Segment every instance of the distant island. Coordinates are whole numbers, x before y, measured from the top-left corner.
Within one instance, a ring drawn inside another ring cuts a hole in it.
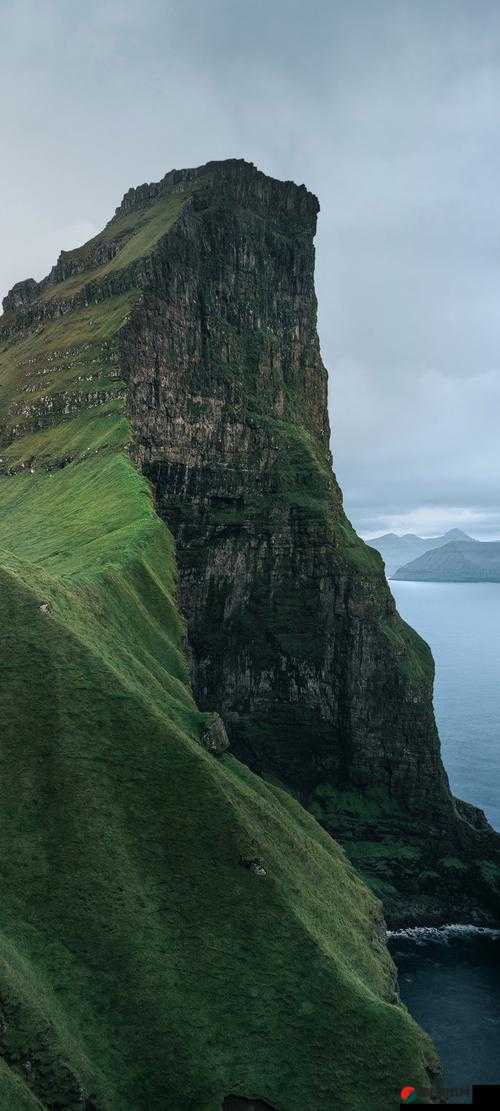
[[[394,533],[388,533],[371,539],[367,542],[383,556],[387,577],[395,580],[453,582],[476,582],[481,581],[500,582],[500,541],[483,542],[474,539],[460,529],[455,528],[440,536],[425,538],[409,533],[400,536]]]
[[[429,550],[397,569],[391,577],[396,580],[455,582],[500,582],[500,541],[481,542],[468,539],[464,541],[453,541],[439,547]]]
[[[394,533],[388,533],[366,541],[381,554],[385,564],[387,577],[391,578],[411,561],[415,561],[419,557],[434,549],[440,548],[452,542],[473,542],[472,538],[460,529],[454,528],[440,536],[425,538],[409,533],[400,536]]]

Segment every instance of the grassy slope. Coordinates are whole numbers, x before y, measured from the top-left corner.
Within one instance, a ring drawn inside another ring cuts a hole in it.
[[[170,534],[156,516],[147,484],[132,466],[125,449],[128,432],[119,398],[100,407],[83,407],[76,417],[52,409],[39,431],[21,435],[1,452],[5,467],[17,473],[0,475],[1,677],[0,732],[0,1107],[14,1110],[47,1106],[79,1106],[86,1093],[104,1108],[219,1108],[224,1095],[233,1092],[265,1098],[282,1111],[329,1108],[371,1111],[397,1105],[401,1083],[425,1084],[424,1059],[433,1060],[429,1044],[405,1011],[390,1002],[391,961],[375,937],[378,906],[356,876],[341,850],[289,796],[257,779],[229,755],[216,760],[197,743],[205,717],[193,705],[182,647],[184,630],[177,608],[175,558]],[[73,363],[86,358],[107,382],[116,352],[112,342],[130,306],[111,300],[0,345],[0,385],[3,415],[22,398],[25,365],[55,375],[54,394],[80,390]],[[268,873],[264,881],[239,865],[240,854],[262,856]],[[74,460],[62,469],[49,469],[68,451]]]
[[[101,280],[109,274],[125,268],[136,259],[151,253],[158,241],[176,221],[187,198],[185,194],[175,193],[168,193],[152,205],[142,210],[139,215],[132,213],[115,216],[100,235],[91,241],[90,248],[95,248],[101,242],[116,241],[123,244],[112,260],[99,266],[94,266],[88,257],[89,253],[85,248],[66,253],[66,259],[76,258],[83,269],[55,287],[49,287],[44,296],[45,301],[74,295],[87,283]]]

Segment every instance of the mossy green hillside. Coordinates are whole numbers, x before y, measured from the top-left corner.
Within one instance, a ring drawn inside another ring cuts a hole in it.
[[[34,465],[47,469],[62,461],[77,459],[126,446],[130,440],[130,427],[123,410],[123,399],[116,398],[95,407],[94,412],[84,411],[54,426],[50,426],[24,436],[18,441],[14,440],[8,446],[1,449],[1,460],[0,467],[8,472],[21,471]]]
[[[174,224],[190,194],[168,192],[156,202],[129,213],[115,216],[100,234],[83,247],[63,254],[64,263],[78,267],[77,272],[66,279],[48,287],[42,294],[44,301],[76,296],[86,284],[101,282],[110,274],[125,270],[135,261],[150,254],[158,242]],[[107,243],[115,243],[119,250],[109,261],[99,265],[94,264],[96,248]]]
[[[136,290],[109,300],[18,331],[0,327],[0,473],[11,473],[29,466],[37,470],[126,444],[131,437],[124,415],[126,390],[119,364],[118,337],[120,330],[127,321],[138,297]]]
[[[111,340],[126,322],[129,316],[130,310],[138,296],[138,291],[128,291],[123,294],[114,296],[86,307],[77,307],[72,311],[18,330],[7,326],[7,321],[0,328],[0,400],[3,408],[14,397],[20,396],[25,391],[26,379],[40,371],[56,375],[61,374],[63,385],[66,380],[66,371],[61,365],[65,357],[74,353],[75,357],[95,344]],[[44,389],[44,383],[40,382],[40,390]],[[48,365],[41,365],[44,358]]]
[[[7,320],[0,332],[0,401],[3,422],[0,485],[0,886],[0,1108],[10,1111],[58,1106],[116,1111],[162,1108],[218,1111],[229,1093],[265,1099],[278,1110],[381,1111],[398,1104],[402,1082],[428,1087],[427,1065],[436,1066],[431,1045],[393,995],[393,967],[381,937],[380,906],[360,881],[340,848],[290,796],[260,780],[229,755],[217,760],[200,743],[206,719],[193,702],[184,652],[185,628],[177,603],[177,574],[172,536],[155,512],[151,488],[131,463],[119,358],[120,334],[140,293],[133,290],[37,323]],[[266,877],[258,877],[240,862],[255,856],[263,861]]]
[[[176,608],[176,575],[172,539],[155,514],[149,488],[124,456],[114,455],[73,464],[55,473],[4,477],[0,483],[0,545],[2,552],[1,884],[2,889],[0,998],[5,1028],[0,1046],[9,1069],[4,1107],[47,1106],[56,1094],[65,1107],[82,1092],[104,1108],[218,1108],[229,1091],[257,1095],[288,1111],[313,1106],[363,1109],[397,1107],[397,1092],[405,1079],[427,1087],[423,1060],[432,1061],[432,1050],[411,1019],[390,997],[391,964],[384,946],[376,940],[377,907],[335,844],[290,796],[263,783],[228,755],[218,762],[198,744],[204,718],[192,703],[182,647],[183,623]],[[266,865],[265,881],[240,866],[241,855],[258,855]]]
[[[424,830],[405,807],[381,788],[368,787],[363,790],[342,790],[325,781],[316,787],[307,806],[321,824],[342,842],[349,858],[364,880],[383,902],[386,908],[394,905],[398,890],[403,884],[412,889],[415,909],[421,914],[421,921],[440,921],[433,914],[432,899],[436,891],[446,892],[450,902],[457,908],[464,889],[475,892],[478,903],[485,886],[490,890],[492,900],[498,897],[500,871],[494,860],[466,854],[459,858],[446,850],[447,843],[440,834],[435,817],[431,815]],[[404,924],[405,918],[395,916],[394,925]]]

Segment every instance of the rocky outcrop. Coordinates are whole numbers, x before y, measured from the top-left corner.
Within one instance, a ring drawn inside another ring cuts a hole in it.
[[[317,340],[313,240],[319,203],[303,186],[273,181],[246,163],[229,161],[197,170],[191,202],[154,254],[140,304],[122,338],[122,362],[129,381],[129,411],[135,428],[135,456],[155,486],[158,509],[176,536],[182,606],[187,619],[194,689],[200,706],[223,713],[233,751],[258,772],[287,786],[351,849],[356,863],[384,898],[391,921],[471,917],[480,904],[484,916],[492,915],[496,894],[477,878],[478,860],[492,861],[497,844],[490,830],[455,806],[442,765],[432,706],[433,663],[427,646],[398,618],[378,554],[359,542],[344,514],[341,495],[331,470],[327,408],[327,377]],[[463,861],[458,883],[441,862],[450,856]],[[143,203],[153,194],[143,188],[135,199]],[[187,188],[191,170],[175,179]]]
[[[15,285],[3,300],[3,306],[4,312],[15,312],[28,306],[37,298],[39,290],[38,282],[31,278],[20,282]]]
[[[219,755],[229,748],[229,741],[225,727],[220,715],[214,712],[206,722],[201,735],[201,743],[204,748],[215,755]]]

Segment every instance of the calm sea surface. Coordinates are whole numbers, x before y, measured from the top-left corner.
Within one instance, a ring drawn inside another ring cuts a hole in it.
[[[492,824],[500,831],[500,583],[426,583],[390,581],[390,586],[401,616],[419,632],[430,645],[436,662],[435,711],[441,738],[443,758],[454,794],[481,807]]]
[[[474,929],[461,926],[399,931],[389,937],[389,947],[397,965],[401,998],[417,1021],[430,1035],[439,1053],[443,1070],[443,1087],[450,1089],[470,1089],[474,1083],[491,1084],[500,1083],[500,931]],[[471,1104],[471,1096],[450,1094],[449,1104]]]
[[[500,584],[457,584],[390,582],[400,613],[429,643],[436,662],[435,707],[444,761],[455,794],[482,807],[493,826],[500,830]],[[401,996],[413,1015],[434,1040],[444,1068],[444,1084],[450,1088],[464,1088],[476,1083],[499,1083],[500,1077],[500,932],[453,926],[441,929],[399,931],[390,937],[390,948],[398,967]],[[472,1103],[468,1096],[450,1097],[450,1103]]]

